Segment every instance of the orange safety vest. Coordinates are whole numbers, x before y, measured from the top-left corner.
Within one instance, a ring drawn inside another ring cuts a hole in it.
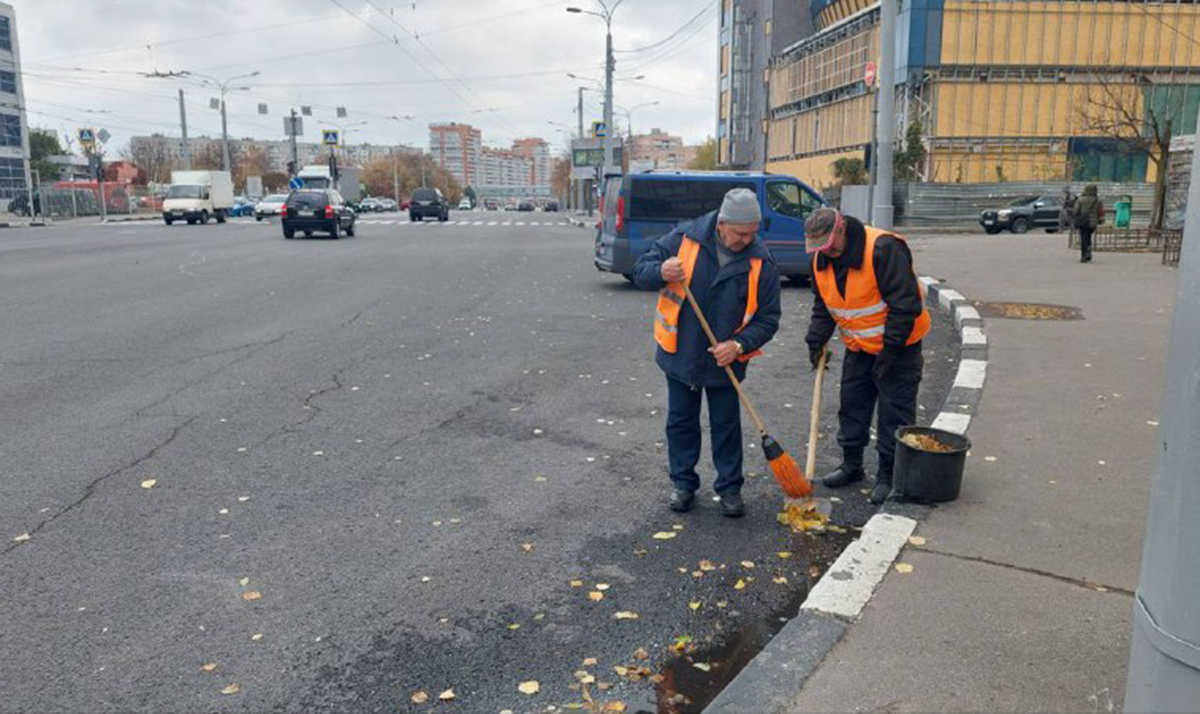
[[[680,312],[687,299],[683,284],[671,282],[660,290],[654,325],[654,332],[657,343],[664,351],[674,354],[677,349],[678,326]],[[751,267],[749,277],[747,304],[741,326],[734,331],[736,336],[752,319],[758,308],[758,285],[763,263],[762,258],[750,258]],[[701,247],[700,243],[685,235],[677,255],[681,262],[685,275],[684,283],[689,286]],[[761,354],[761,350],[737,356],[738,361],[746,362]]]
[[[876,239],[887,234],[903,242],[902,237],[871,227],[865,227],[866,235],[863,260],[860,268],[851,268],[847,273],[844,298],[838,289],[833,264],[828,260],[824,269],[817,270],[814,276],[822,298],[838,326],[847,349],[875,354],[882,352],[885,326],[889,310],[881,294],[874,274],[873,255]],[[931,321],[928,311],[923,305],[921,314],[915,322],[906,344],[911,345],[921,340],[930,329]],[[924,304],[925,288],[917,284]]]

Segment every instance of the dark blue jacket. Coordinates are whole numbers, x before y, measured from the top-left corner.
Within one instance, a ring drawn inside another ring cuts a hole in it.
[[[685,233],[701,245],[690,286],[719,342],[735,338],[734,331],[741,325],[746,309],[751,256],[764,259],[758,289],[758,308],[752,320],[736,337],[748,353],[760,348],[772,339],[779,326],[780,314],[780,279],[773,259],[760,237],[739,253],[723,269],[719,267],[716,242],[716,211],[689,222],[682,223],[643,253],[633,269],[634,283],[644,289],[660,289],[666,285],[661,276],[661,263],[671,257],[677,255]],[[708,351],[710,344],[690,304],[685,301],[680,314],[676,352],[672,355],[657,347],[656,362],[668,376],[695,387],[731,387],[726,374]],[[733,367],[739,381],[745,379],[746,363],[734,362]]]

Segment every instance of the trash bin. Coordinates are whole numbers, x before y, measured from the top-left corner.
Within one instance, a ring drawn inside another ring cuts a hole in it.
[[[951,432],[927,427],[907,426],[896,429],[896,448],[893,472],[893,486],[894,496],[901,499],[922,502],[942,502],[955,500],[960,492],[967,451],[972,447],[967,437]],[[915,436],[935,448],[916,448],[905,441],[905,436]]]
[[[1120,228],[1128,228],[1131,222],[1132,198],[1130,195],[1121,195],[1114,205],[1115,213],[1115,227]]]

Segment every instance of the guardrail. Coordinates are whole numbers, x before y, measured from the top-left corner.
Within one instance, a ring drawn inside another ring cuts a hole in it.
[[[1169,231],[1164,231],[1164,236],[1162,252],[1162,261],[1163,265],[1174,266],[1178,266],[1180,259],[1183,240],[1183,230],[1171,230]]]
[[[1162,252],[1170,234],[1182,235],[1181,231],[1175,231],[1167,229],[1133,228],[1118,228],[1102,225],[1093,235],[1092,250],[1098,252]],[[1068,233],[1068,249],[1080,249],[1079,233],[1074,228]]]

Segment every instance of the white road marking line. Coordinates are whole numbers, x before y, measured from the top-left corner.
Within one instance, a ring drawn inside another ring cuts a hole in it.
[[[967,414],[963,414],[950,412],[941,412],[930,426],[935,429],[940,429],[954,433],[960,434],[965,434],[969,427],[971,416]]]
[[[816,611],[853,620],[857,618],[916,527],[916,521],[910,518],[888,514],[876,514],[866,523],[858,539],[849,545],[812,589],[801,609]]]
[[[498,222],[496,221],[491,221],[486,224],[490,226],[497,225]]]
[[[386,225],[391,225],[395,223],[397,221],[391,220],[385,220],[380,222],[383,224]]]
[[[537,226],[541,225],[540,222],[530,222],[529,225],[532,226]]]
[[[515,225],[520,226],[524,226],[525,224],[525,222],[521,221],[519,221],[515,223]]]
[[[471,225],[477,225],[475,226],[482,225],[485,223],[482,221],[476,221]]]

